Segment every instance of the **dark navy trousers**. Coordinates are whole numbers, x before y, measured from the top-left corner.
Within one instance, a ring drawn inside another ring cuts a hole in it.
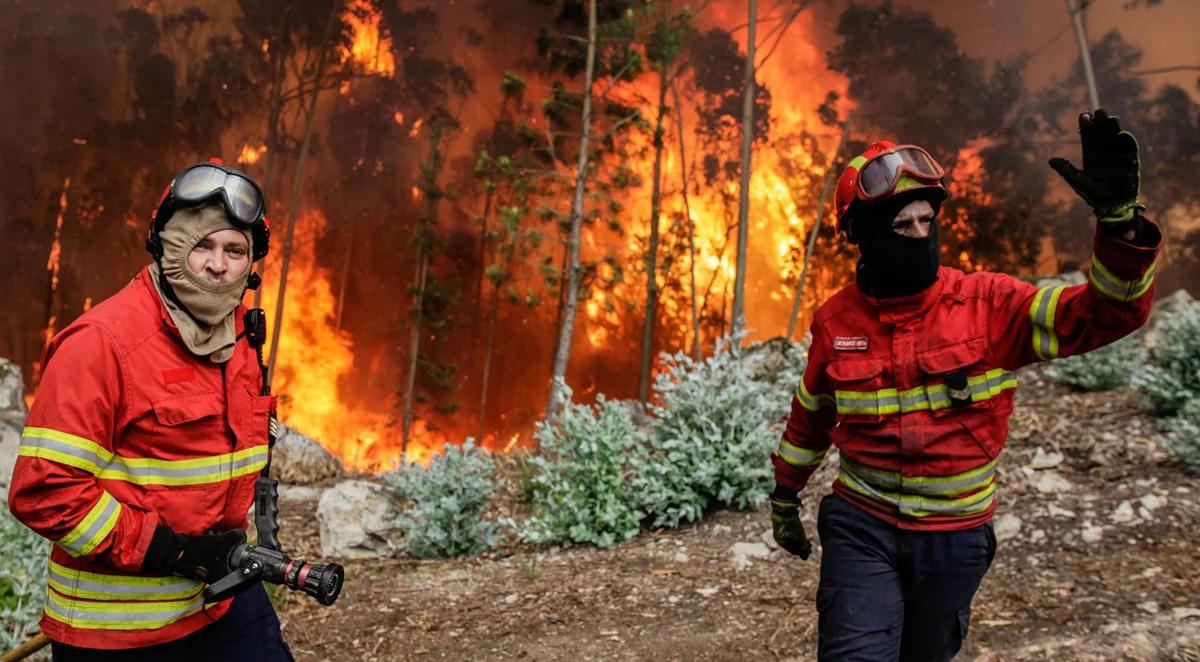
[[[295,662],[281,635],[279,620],[263,586],[260,582],[235,597],[230,608],[223,617],[195,632],[175,641],[141,648],[117,650],[88,649],[52,642],[52,658],[54,662],[154,662],[158,661],[181,662],[201,662],[210,660],[228,662]]]
[[[991,523],[960,531],[935,532],[903,530],[879,520],[832,493],[821,501],[817,526],[823,550],[817,599],[819,618],[819,660],[834,662],[937,662],[951,660],[961,647],[968,630],[971,601],[995,555],[996,541]]]

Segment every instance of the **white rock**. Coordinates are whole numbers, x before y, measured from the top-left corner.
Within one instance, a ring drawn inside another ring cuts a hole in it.
[[[730,549],[733,564],[736,570],[742,570],[751,566],[753,559],[764,560],[770,556],[770,551],[766,545],[761,542],[738,542],[733,544]]]
[[[1081,531],[1081,538],[1086,543],[1098,543],[1103,537],[1103,528],[1099,526],[1095,526],[1088,522]]]
[[[5,499],[19,448],[21,436],[27,412],[24,399],[24,388],[21,370],[16,364],[4,358],[0,358],[0,498]]]
[[[1048,506],[1048,512],[1051,517],[1062,518],[1073,518],[1077,515],[1073,511],[1062,508],[1052,502]]]
[[[687,563],[691,558],[685,553],[680,551],[676,551],[673,557],[673,561],[677,563]]]
[[[1139,576],[1141,578],[1151,578],[1161,573],[1163,568],[1156,566],[1152,566],[1145,569]]]
[[[1135,605],[1140,609],[1148,613],[1153,614],[1157,614],[1160,610],[1158,603],[1153,601],[1143,602]]]
[[[1158,496],[1154,494],[1148,494],[1141,497],[1139,501],[1144,508],[1149,511],[1153,511],[1167,504],[1167,498]]]
[[[1020,517],[1013,514],[1005,514],[994,519],[994,532],[998,541],[1001,542],[1014,538],[1019,534],[1023,523]]]
[[[1071,490],[1073,486],[1069,481],[1056,472],[1049,471],[1042,474],[1034,486],[1039,493],[1046,494],[1060,494],[1065,493]]]
[[[677,604],[680,600],[679,596],[673,595],[669,596],[668,595],[667,602],[670,604]]]
[[[1130,522],[1136,518],[1132,505],[1127,501],[1122,501],[1109,517],[1112,521],[1119,524]]]
[[[403,532],[397,528],[395,523],[401,511],[400,503],[392,490],[369,481],[344,481],[323,493],[317,508],[322,556],[338,558],[371,558],[390,557],[403,549]]]
[[[717,524],[712,526],[712,533],[716,535],[728,534],[732,532],[732,528],[730,526],[722,524]]]
[[[281,424],[278,437],[272,452],[271,475],[282,483],[295,484],[311,484],[324,480],[341,476],[344,471],[340,461],[323,448],[319,443],[296,430]]]
[[[0,424],[0,499],[6,499],[8,490],[21,439],[20,432],[4,424]]]
[[[771,551],[780,548],[774,539],[773,530],[769,528],[764,530],[760,537],[760,541],[768,547]]]
[[[704,597],[711,597],[717,593],[719,589],[716,587],[704,587],[696,589],[696,593]]]
[[[512,593],[508,595],[503,599],[503,603],[510,605],[514,604],[518,602],[520,598],[519,594],[516,593]]]
[[[1038,529],[1033,531],[1030,535],[1030,543],[1036,543],[1041,542],[1046,536],[1045,531]]]
[[[280,484],[278,488],[279,501],[295,502],[318,501],[325,490],[318,487],[300,485]]]
[[[1065,458],[1062,453],[1055,451],[1046,452],[1039,446],[1034,457],[1031,461],[1030,467],[1037,470],[1051,469],[1062,464]]]
[[[1172,609],[1172,615],[1174,619],[1181,620],[1188,618],[1193,618],[1200,617],[1200,609],[1189,607],[1176,607]]]

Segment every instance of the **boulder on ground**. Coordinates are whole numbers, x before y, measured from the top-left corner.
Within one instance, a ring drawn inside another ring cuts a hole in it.
[[[271,475],[282,483],[301,485],[311,484],[343,475],[343,468],[339,460],[322,447],[319,443],[296,430],[280,423],[279,432],[272,454]]]
[[[390,488],[368,481],[352,480],[342,482],[327,491],[321,496],[317,509],[322,555],[326,557],[355,559],[392,557],[404,549],[402,530],[396,524],[401,511],[400,500]]]
[[[24,384],[20,367],[6,359],[0,357],[0,498],[6,498],[9,485],[18,450],[27,412],[24,397]]]

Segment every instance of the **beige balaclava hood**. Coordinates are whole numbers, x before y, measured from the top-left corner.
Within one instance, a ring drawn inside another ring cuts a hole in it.
[[[232,356],[236,337],[234,313],[244,294],[252,267],[248,264],[245,273],[227,283],[213,284],[190,270],[187,264],[187,255],[205,237],[219,230],[234,229],[244,234],[248,243],[248,255],[252,254],[252,238],[249,230],[234,226],[228,219],[223,206],[218,203],[177,209],[159,233],[164,252],[159,264],[150,265],[156,287],[185,344],[192,353],[222,364]],[[161,281],[163,277],[174,292],[178,303],[166,295]],[[186,310],[177,304],[182,303]]]

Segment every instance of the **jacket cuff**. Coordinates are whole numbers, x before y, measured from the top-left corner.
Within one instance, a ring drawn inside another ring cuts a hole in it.
[[[1154,263],[1161,248],[1162,238],[1160,229],[1151,221],[1143,217],[1141,232],[1130,243],[1101,229],[1096,232],[1094,246],[1094,257],[1104,269],[1122,280],[1136,281],[1142,278]]]

